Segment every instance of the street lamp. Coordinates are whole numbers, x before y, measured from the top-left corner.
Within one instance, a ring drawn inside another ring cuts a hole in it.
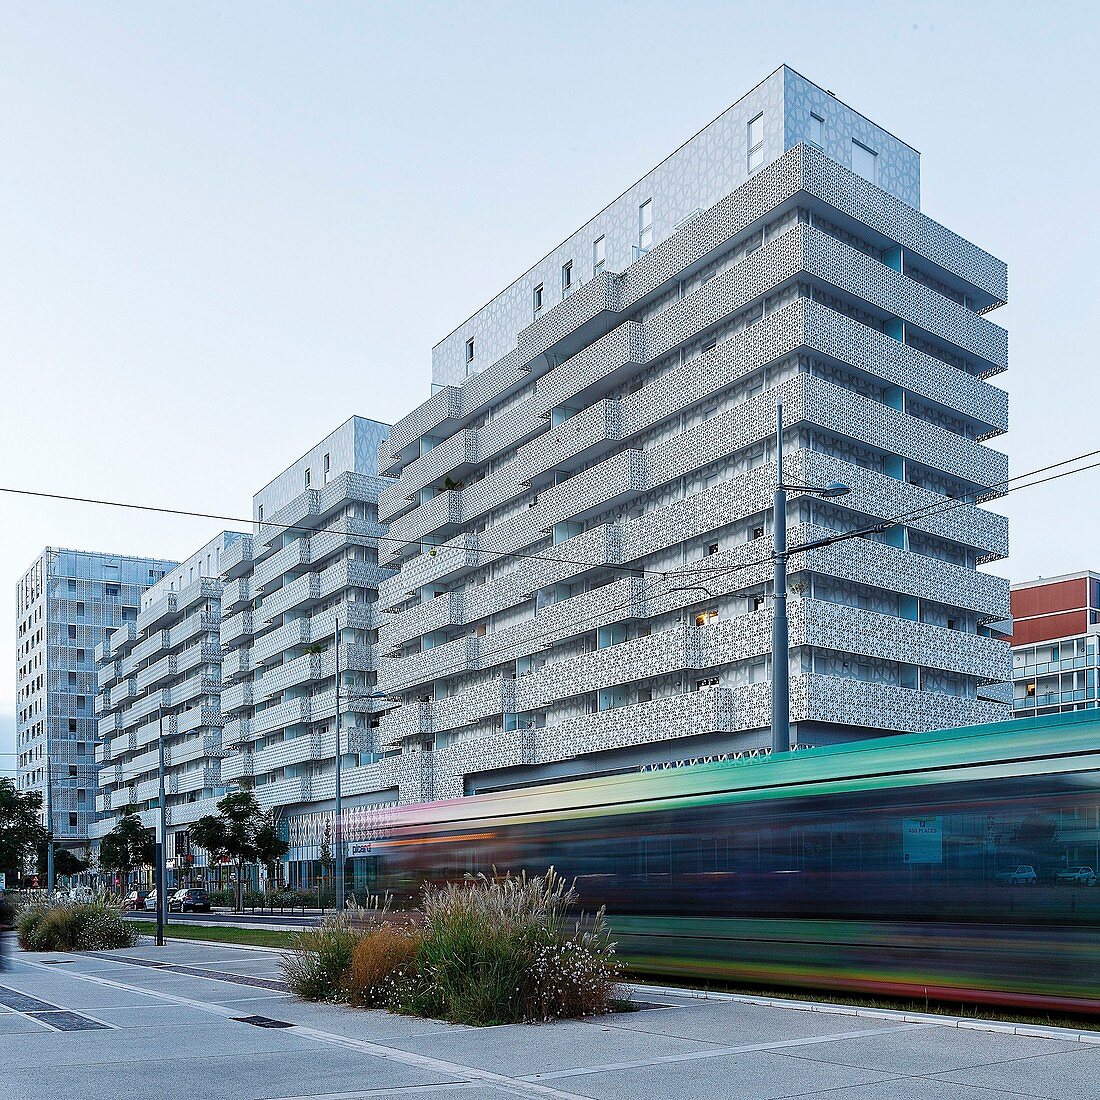
[[[165,757],[163,719],[163,707],[158,707],[158,807],[159,837],[156,847],[157,868],[156,872],[157,910],[156,933],[156,946],[164,946],[164,934],[167,902],[166,893],[166,868],[167,824],[165,782]]]
[[[786,495],[788,491],[813,494],[825,498],[837,498],[850,492],[849,486],[836,482],[820,487],[784,483],[782,461],[783,439],[783,406],[780,400],[776,408],[777,431],[776,436],[776,461],[777,479],[773,508],[773,535],[775,562],[773,603],[771,720],[773,756],[790,751],[789,678],[789,627],[787,609],[787,534]]]

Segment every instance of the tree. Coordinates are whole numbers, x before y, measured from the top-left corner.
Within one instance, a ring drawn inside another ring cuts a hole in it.
[[[240,912],[243,869],[246,864],[276,862],[288,849],[288,844],[279,837],[272,815],[264,812],[252,791],[240,791],[225,796],[217,803],[218,815],[204,815],[188,830],[192,843],[204,849],[217,861],[234,861],[237,869],[235,909]]]
[[[37,791],[19,791],[11,778],[0,779],[0,870],[15,877],[21,874],[27,863],[33,860],[38,847],[47,840],[47,831],[41,821],[42,805],[42,794]]]
[[[63,848],[55,848],[54,857],[54,871],[56,876],[70,877],[87,869],[88,863],[71,850]],[[44,849],[40,854],[40,868],[44,864],[46,857]]]
[[[156,857],[156,845],[152,831],[143,827],[136,805],[124,807],[119,820],[111,831],[104,835],[100,842],[99,861],[101,868],[108,873],[114,872],[118,874],[124,886],[129,885],[129,877],[136,868],[152,864]]]

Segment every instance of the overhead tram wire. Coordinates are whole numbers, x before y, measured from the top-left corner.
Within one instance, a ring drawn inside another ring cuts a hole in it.
[[[933,518],[962,507],[973,506],[990,497],[999,499],[1016,491],[1055,480],[1068,475],[1100,468],[1100,461],[1081,466],[1019,485],[1013,484],[1043,473],[1099,455],[1098,449],[1020,474],[958,498],[950,498],[917,507],[851,531],[843,532],[800,546],[791,547],[789,553],[804,552],[809,549],[818,549],[836,542],[883,532],[902,523]],[[721,566],[702,566],[692,569],[675,571],[674,576],[685,576],[691,574],[716,574],[726,570]]]
[[[0,486],[0,493],[67,502],[88,504],[190,518],[211,519],[220,522],[268,527],[308,534],[334,534],[360,537],[375,542],[388,542],[406,546],[426,547],[423,539],[401,539],[391,535],[367,534],[349,529],[311,527],[300,524],[290,524],[183,509],[4,486]],[[921,512],[933,515],[975,502],[986,494],[1008,495],[998,490],[1017,481],[1100,454],[1097,449],[1010,478],[962,498],[922,506],[888,518],[858,531],[838,532],[834,542],[869,533],[876,533],[910,518],[923,518]],[[486,557],[541,561],[587,568],[605,568],[634,575],[641,573],[661,577],[688,575],[689,570],[655,570],[613,563],[585,561],[522,551],[500,551],[477,549],[472,552]],[[1098,465],[1094,464],[1068,473],[1085,471]],[[723,571],[721,567],[696,571],[710,572]],[[737,567],[745,569],[756,562]]]
[[[67,502],[88,504],[190,518],[215,520],[219,522],[277,528],[284,531],[293,531],[308,534],[334,534],[360,537],[372,542],[387,542],[407,546],[416,546],[427,552],[437,549],[420,539],[404,539],[382,534],[368,534],[348,529],[311,527],[299,524],[285,524],[270,520],[258,520],[190,510],[87,497],[4,486],[0,486],[0,493]],[[599,562],[581,561],[531,552],[476,549],[471,552],[491,558],[523,559],[578,566],[584,568],[604,568],[636,574],[640,568]],[[640,570],[657,576],[664,575],[654,570]],[[445,543],[437,548],[445,549]]]
[[[598,610],[570,624],[574,633],[581,633],[584,629],[593,625],[609,625],[598,621],[629,607],[633,601],[664,581],[689,580],[705,572],[705,576],[718,577],[759,567],[774,562],[774,552],[760,558],[725,566],[669,571],[645,587],[642,592],[619,604]],[[839,532],[831,538],[791,547],[788,552],[792,555],[883,530],[901,521],[896,516],[873,526],[847,532]],[[559,628],[552,628],[504,646],[500,651],[487,655],[494,664],[513,659],[519,649],[538,650],[540,644]],[[1074,474],[1100,468],[1100,461],[1088,465],[1066,470],[1036,481],[1008,488],[1000,495],[1007,496],[1013,492]],[[1022,474],[998,484],[1003,486],[1094,455],[1100,455],[1097,450]],[[942,512],[967,506],[972,503],[967,499],[942,501]],[[433,675],[439,677],[469,670],[459,663],[435,671]],[[704,593],[708,591],[704,583],[683,588],[697,588]],[[684,607],[701,601],[689,601]],[[981,491],[982,496],[993,488]],[[911,513],[901,513],[907,519]]]
[[[999,496],[1007,496],[1013,492],[1100,467],[1100,461],[1081,467],[1065,470],[1026,484],[1016,485],[1012,483],[1100,454],[1100,450],[1095,450],[1015,476],[961,499],[951,499],[923,508],[929,516],[972,505],[969,496],[980,497],[1007,486]],[[635,576],[641,573],[655,574],[656,578],[639,595],[643,595],[661,582],[688,579],[701,574],[717,577],[756,568],[774,561],[774,552],[762,557],[733,565],[664,571],[657,571],[628,566],[608,566]],[[250,522],[229,517],[144,505],[136,505],[27,490],[15,490],[0,486],[0,491],[22,495],[100,504],[116,507],[200,518],[212,518],[228,522]],[[790,547],[790,555],[879,532],[915,516],[921,509],[913,509],[870,526],[847,532],[840,532],[830,538]],[[494,663],[514,659],[508,653],[523,648],[538,648],[538,644],[559,628],[553,628],[502,647],[501,652],[490,655]],[[572,624],[574,632],[629,607],[638,596],[634,596],[620,604],[598,610]],[[604,563],[570,562],[564,559],[505,552],[475,551],[479,553],[492,553],[502,557],[530,557],[565,564],[575,564],[585,568],[599,568]],[[469,670],[462,665],[456,664],[436,670],[435,677]],[[316,531],[294,525],[270,524],[288,530]],[[392,540],[410,544],[420,545],[419,540]],[[707,591],[704,585],[698,585],[700,591]]]

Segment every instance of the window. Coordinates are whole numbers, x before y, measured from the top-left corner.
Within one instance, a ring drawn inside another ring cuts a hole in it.
[[[701,690],[719,686],[719,677],[707,677],[696,681],[697,690]]]
[[[824,146],[824,120],[816,114],[810,114],[809,138],[810,142],[820,148]]]
[[[606,256],[605,237],[601,236],[593,242],[593,273],[597,274],[605,268]]]
[[[717,621],[718,617],[718,611],[713,609],[709,609],[696,614],[694,618],[695,626],[700,627],[710,625]]]
[[[76,581],[73,579],[68,579],[67,584],[67,588],[69,593],[75,594],[76,590]]]
[[[765,597],[763,593],[753,594],[750,598],[751,610],[754,612],[761,610],[765,605]]]
[[[69,625],[67,628],[68,640],[76,640],[77,636],[77,629],[75,625]]]
[[[572,288],[573,266],[573,261],[569,260],[563,265],[561,270],[562,286],[563,293],[567,293]]]
[[[764,537],[765,529],[763,525],[753,527],[752,538],[756,539]]]
[[[473,363],[475,356],[475,341],[473,337],[466,340],[465,349],[465,360],[467,364]]]
[[[748,122],[748,168],[751,173],[761,167],[764,161],[764,117],[762,113]]]
[[[708,545],[707,552],[707,556],[713,555],[718,553],[720,549],[720,544],[716,542]]]
[[[327,483],[331,467],[330,454],[326,453],[324,456],[323,460],[324,482]]]
[[[647,199],[639,206],[639,233],[638,244],[639,250],[643,253],[652,247],[652,199]]]
[[[78,602],[76,606],[76,614],[79,616],[85,616],[85,606],[84,602]]]
[[[852,146],[852,170],[858,175],[872,183],[877,183],[877,153],[853,139]]]
[[[262,523],[264,516],[264,509],[261,504],[258,508],[258,520]]]
[[[544,288],[543,284],[539,284],[534,288],[533,295],[533,312],[536,316],[543,310],[543,294]]]
[[[77,723],[76,719],[68,719],[68,731],[71,733],[77,733]]]
[[[309,488],[311,484],[311,468],[306,468],[304,472],[304,487]]]

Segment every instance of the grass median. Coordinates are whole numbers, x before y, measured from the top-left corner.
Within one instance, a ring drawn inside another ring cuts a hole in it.
[[[250,929],[227,926],[211,926],[183,923],[166,925],[165,938],[276,948],[287,948],[293,943],[294,932],[281,929]],[[154,936],[156,932],[155,921],[127,921],[137,926],[142,935]]]

